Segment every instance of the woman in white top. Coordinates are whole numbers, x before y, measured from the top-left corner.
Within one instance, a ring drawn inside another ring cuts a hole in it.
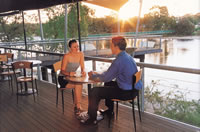
[[[70,39],[69,44],[70,51],[63,56],[61,70],[61,74],[58,78],[59,83],[61,86],[62,87],[70,88],[74,88],[75,92],[74,103],[74,111],[76,114],[80,114],[81,110],[81,106],[82,88],[82,84],[78,84],[70,83],[62,77],[67,76],[75,76],[76,71],[80,65],[82,77],[86,75],[84,68],[84,55],[83,53],[79,51],[79,46],[76,40],[71,40]]]

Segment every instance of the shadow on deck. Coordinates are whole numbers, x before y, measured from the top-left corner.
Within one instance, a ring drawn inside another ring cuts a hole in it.
[[[65,92],[65,113],[62,115],[61,100],[60,98],[58,108],[56,108],[55,99],[56,98],[55,94],[56,90],[54,85],[43,82],[38,81],[39,95],[36,99],[36,101],[34,104],[33,96],[19,96],[19,104],[17,104],[15,90],[16,92],[16,88],[14,88],[14,92],[12,95],[11,89],[8,88],[8,82],[0,82],[0,131],[4,132],[5,131],[41,131],[69,131],[78,132],[82,131],[87,132],[109,132],[113,131],[114,132],[118,131],[123,132],[130,132],[134,131],[133,124],[131,109],[120,105],[119,110],[118,120],[112,120],[112,124],[110,128],[108,128],[108,121],[107,117],[95,126],[85,126],[81,125],[74,115],[73,110],[73,104],[70,90]],[[200,131],[200,129],[184,124],[175,121],[163,119],[157,116],[146,113],[142,113],[142,122],[139,121],[138,114],[136,110],[137,130],[139,132],[170,132],[174,131],[179,132],[179,131],[184,132],[194,131],[195,132]],[[83,96],[82,106],[86,111],[87,107],[87,96]],[[103,108],[104,106],[102,100],[100,107]]]

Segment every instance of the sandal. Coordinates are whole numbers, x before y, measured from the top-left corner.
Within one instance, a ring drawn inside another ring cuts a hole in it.
[[[80,108],[74,107],[74,111],[75,115],[78,115],[84,111]]]

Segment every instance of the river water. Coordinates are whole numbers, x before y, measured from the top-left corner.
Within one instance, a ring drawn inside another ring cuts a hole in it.
[[[196,68],[200,69],[200,39],[196,38],[198,39],[182,40],[176,39],[170,40],[166,40],[162,42],[162,50],[164,50],[160,53],[148,54],[145,55],[145,62],[147,63],[160,64],[164,65],[181,67],[190,68]],[[190,100],[199,100],[200,98],[200,75],[186,73],[174,72],[164,70],[160,70],[145,68],[145,87],[150,85],[152,80],[157,82],[158,84],[155,89],[157,89],[163,93],[163,94],[172,91],[177,94],[178,94],[182,93],[185,97],[185,99]]]

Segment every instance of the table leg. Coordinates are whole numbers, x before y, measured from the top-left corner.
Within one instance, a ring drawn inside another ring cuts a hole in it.
[[[23,96],[29,95],[33,94],[32,88],[28,88],[27,82],[24,82],[24,89],[21,90],[23,91],[19,90],[17,94]],[[34,94],[38,93],[37,92],[36,88],[35,90],[34,88]]]
[[[89,108],[89,100],[91,89],[91,84],[88,84],[88,110]]]
[[[26,89],[22,89],[22,93],[20,89],[17,94],[21,96],[25,96],[33,94],[32,88],[28,88]],[[34,94],[37,94],[37,90],[35,88],[34,90]]]

